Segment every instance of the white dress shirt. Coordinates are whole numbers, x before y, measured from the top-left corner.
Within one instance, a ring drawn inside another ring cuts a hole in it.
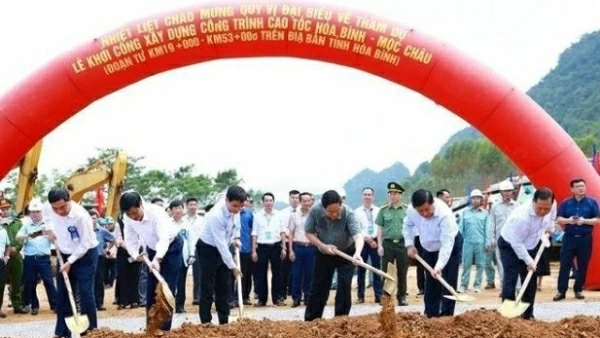
[[[377,227],[374,222],[377,217],[380,208],[374,205],[371,206],[371,213],[372,217],[369,220],[367,208],[363,205],[355,209],[355,214],[359,221],[361,225],[362,232],[364,237],[370,237],[376,240],[377,232]]]
[[[414,238],[418,232],[421,245],[426,250],[430,252],[439,251],[438,259],[434,268],[439,269],[443,269],[447,263],[453,250],[455,239],[458,233],[458,226],[452,210],[446,203],[436,197],[434,200],[434,215],[429,219],[422,217],[411,205],[408,209],[406,219],[403,228],[403,233],[406,246],[414,246]]]
[[[178,228],[174,226],[172,221],[162,207],[148,203],[142,203],[144,216],[141,221],[137,221],[130,218],[126,215],[123,216],[125,243],[126,248],[131,257],[136,258],[139,256],[139,240],[141,239],[144,245],[157,252],[155,257],[161,259],[165,256],[170,244],[178,234]]]
[[[280,216],[279,216],[286,235],[289,235],[289,226],[292,215],[296,213],[297,210],[300,210],[300,206],[299,204],[296,208],[292,208],[292,206],[288,206],[280,211],[279,212]]]
[[[199,239],[204,243],[214,247],[218,250],[224,263],[230,269],[234,269],[236,266],[231,252],[229,248],[233,242],[235,229],[234,228],[235,217],[228,209],[226,203],[217,203],[205,216],[206,223],[201,234]]]
[[[178,222],[173,219],[171,220],[177,228],[178,232],[181,237],[183,241],[183,245],[182,254],[184,266],[187,267],[188,263],[190,257],[195,256],[194,251],[194,245],[192,241],[190,224],[186,221],[183,216],[182,219]]]
[[[288,230],[287,228],[288,234],[293,235],[293,242],[309,243],[309,241],[306,237],[306,234],[304,229],[304,225],[306,221],[308,215],[308,211],[304,214],[299,207],[296,212],[291,215],[289,219]]]
[[[52,210],[49,215],[50,221],[46,226],[46,230],[51,229],[56,236],[56,241],[62,253],[69,255],[68,262],[72,264],[84,255],[91,249],[96,249],[99,243],[95,234],[93,221],[87,210],[82,206],[73,201],[69,201],[71,209],[68,215],[64,217],[57,214]]]
[[[280,233],[286,233],[286,227],[283,226],[279,212],[273,209],[271,214],[267,214],[264,209],[254,214],[252,231],[251,235],[257,237],[257,244],[273,244],[281,241]]]
[[[535,212],[532,200],[519,206],[510,214],[503,226],[501,232],[501,236],[510,244],[518,258],[522,260],[528,265],[533,263],[533,258],[529,255],[528,251],[534,249],[540,241],[545,231],[554,229],[554,222],[551,220],[553,212],[543,217],[538,216]],[[556,204],[553,205],[554,213],[554,219],[556,214]]]
[[[187,214],[182,218],[189,224],[190,234],[190,242],[194,248],[198,240],[205,224],[204,216],[199,215],[191,216]]]

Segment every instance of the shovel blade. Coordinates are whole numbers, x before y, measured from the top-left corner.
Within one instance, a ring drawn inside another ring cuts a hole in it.
[[[473,297],[468,295],[458,295],[457,297],[450,295],[444,295],[445,298],[459,302],[470,303],[476,300],[477,299]]]
[[[520,302],[518,303],[512,300],[505,300],[500,307],[498,311],[499,311],[501,315],[507,318],[515,318],[520,316],[526,311],[530,304],[525,302]]]
[[[75,316],[67,317],[65,318],[65,322],[70,331],[75,333],[80,334],[86,331],[89,327],[90,326],[88,317],[85,315],[80,315],[76,317]]]
[[[396,295],[397,291],[397,283],[395,279],[391,278],[385,278],[384,280],[384,284],[383,289],[387,294],[392,295]],[[386,274],[392,276],[396,276],[397,274],[397,269],[395,264],[389,263],[388,262]]]
[[[162,290],[164,297],[165,295],[165,299],[169,305],[171,309],[171,312],[174,308],[175,310],[175,299],[167,283],[165,282],[160,284],[162,285]]]

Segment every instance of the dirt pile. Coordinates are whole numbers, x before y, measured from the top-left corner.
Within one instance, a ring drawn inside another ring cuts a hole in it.
[[[169,305],[164,294],[162,289],[162,285],[158,282],[155,293],[155,303],[150,309],[148,315],[148,319],[147,326],[146,330],[148,334],[156,334],[162,324],[163,323],[170,318],[173,310]]]
[[[432,319],[428,319],[416,313],[399,313],[392,317],[396,320],[390,321],[388,303],[385,303],[383,314],[377,315],[347,317],[316,321],[311,323],[296,321],[245,320],[225,326],[184,324],[182,328],[164,334],[163,338],[191,338],[195,337],[212,338],[396,338],[457,338],[461,337],[476,338],[590,338],[600,337],[600,317],[588,317],[580,316],[551,323],[536,321],[525,321],[521,319],[506,319],[495,311],[487,310],[471,311],[455,317]],[[87,338],[123,338],[127,337],[148,338],[157,336],[146,334],[131,334],[104,329],[88,334]],[[389,329],[395,325],[396,329]]]

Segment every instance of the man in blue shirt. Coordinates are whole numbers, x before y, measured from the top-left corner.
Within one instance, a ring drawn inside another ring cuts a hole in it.
[[[225,198],[218,202],[206,215],[206,224],[196,245],[201,268],[200,316],[201,323],[210,323],[212,319],[211,308],[214,299],[218,316],[219,324],[228,324],[230,310],[229,303],[231,288],[231,273],[235,277],[241,274],[241,269],[236,264],[230,250],[231,243],[241,248],[240,238],[234,238],[234,216],[241,211],[247,196],[246,190],[238,186],[232,186],[227,190]]]
[[[582,178],[571,180],[570,185],[573,196],[563,201],[558,208],[557,216],[557,221],[564,229],[564,233],[560,256],[560,267],[557,286],[558,292],[552,300],[559,301],[565,299],[565,295],[568,288],[569,274],[571,270],[574,258],[576,258],[578,263],[574,287],[575,298],[580,299],[586,298],[582,293],[592,249],[592,235],[593,227],[600,219],[600,213],[597,201],[591,198],[586,196],[586,183]]]
[[[252,238],[251,234],[253,221],[254,217],[251,209],[244,207],[240,213],[240,223],[241,221],[240,238],[241,244],[240,255],[242,279],[242,297],[244,305],[252,305],[250,298],[250,291],[252,287],[252,259],[251,261]]]
[[[40,303],[36,293],[37,280],[38,274],[42,280],[47,294],[50,307],[53,311],[56,308],[57,292],[53,279],[50,257],[51,247],[51,241],[42,233],[45,229],[45,224],[42,218],[42,203],[36,199],[29,205],[30,217],[31,221],[24,224],[17,234],[17,240],[23,243],[24,263],[24,304],[31,304],[31,314],[36,316],[39,312]]]
[[[104,302],[104,284],[106,265],[106,256],[111,247],[113,246],[116,240],[114,234],[107,230],[105,227],[108,222],[103,217],[96,220],[94,225],[94,229],[98,242],[97,251],[98,249],[98,260],[95,278],[95,289],[96,309],[99,311],[105,311]],[[91,212],[90,215],[94,220],[94,217]]]

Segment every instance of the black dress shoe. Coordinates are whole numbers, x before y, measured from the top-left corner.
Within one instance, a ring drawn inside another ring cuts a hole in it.
[[[199,301],[195,300],[192,302],[192,305],[199,305]]]
[[[585,299],[585,296],[581,293],[583,292],[575,292],[575,298],[581,300]]]
[[[375,301],[373,301],[377,304],[381,304],[381,297],[375,297]]]
[[[106,307],[102,306],[101,306],[97,308],[97,311],[106,311]]]
[[[565,294],[558,292],[560,293],[558,293],[553,297],[553,301],[560,301],[564,299],[565,299]]]
[[[177,307],[176,312],[176,313],[180,314],[185,313],[185,309],[182,307]]]
[[[299,307],[301,304],[302,303],[298,300],[297,300],[293,301],[293,302],[291,306],[293,308]]]
[[[243,305],[249,305],[247,306],[252,305],[254,304],[248,299],[244,299],[243,301]]]
[[[398,306],[407,306],[409,305],[405,298],[406,297],[400,297],[402,298],[398,299]]]
[[[357,300],[357,304],[361,304],[365,302],[364,298],[358,298]]]
[[[35,308],[34,308],[32,309],[31,310],[31,315],[35,315],[39,314],[39,309]]]
[[[261,301],[258,301],[255,305],[254,303],[254,307],[265,307],[266,305],[266,303]]]

